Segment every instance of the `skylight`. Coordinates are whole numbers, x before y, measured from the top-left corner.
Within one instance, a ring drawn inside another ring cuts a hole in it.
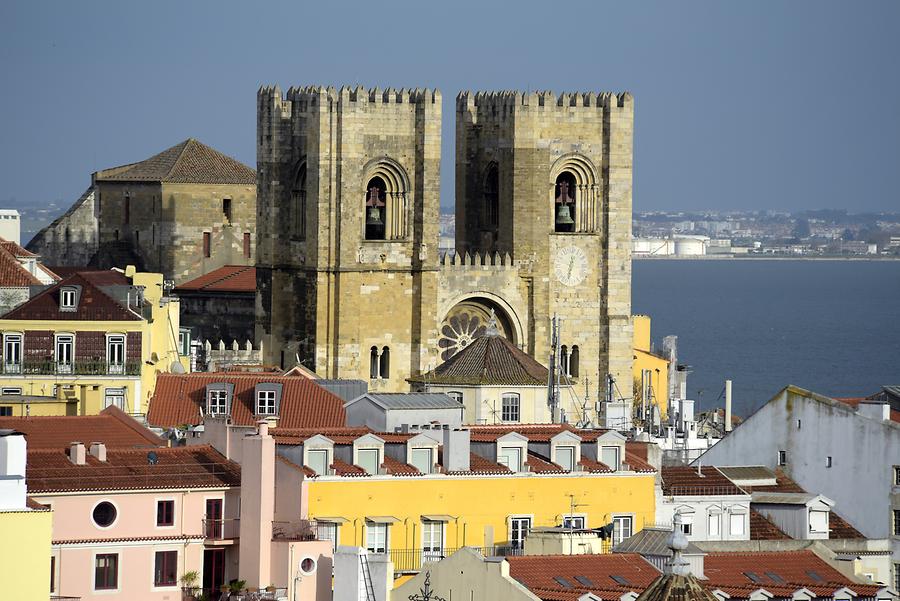
[[[812,570],[807,570],[806,573],[809,577],[818,582],[823,582],[824,580],[818,573]]]
[[[621,585],[626,586],[631,586],[631,585],[627,579],[620,575],[611,575],[611,578],[616,582]]]
[[[774,582],[778,584],[785,584],[785,582],[783,578],[777,574],[772,572],[765,572],[765,575]]]
[[[591,580],[584,576],[575,576],[575,580],[584,586],[590,588],[594,588],[594,585]]]
[[[572,588],[572,584],[566,579],[562,577],[558,576],[557,575],[554,579],[554,580],[561,585],[566,588]]]
[[[754,572],[743,572],[743,574],[749,578],[752,582],[757,583],[762,583],[763,581],[760,577],[759,575]]]

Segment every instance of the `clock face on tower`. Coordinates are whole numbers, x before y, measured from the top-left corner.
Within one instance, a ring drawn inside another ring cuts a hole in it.
[[[567,246],[558,250],[554,265],[555,274],[559,282],[566,286],[575,286],[583,282],[587,275],[588,271],[588,261],[584,251],[577,247]]]

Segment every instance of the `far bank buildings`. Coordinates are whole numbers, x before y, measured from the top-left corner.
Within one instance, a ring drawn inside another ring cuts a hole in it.
[[[633,97],[628,93],[555,94],[551,92],[459,93],[456,103],[456,253],[438,254],[442,98],[439,91],[316,87],[290,88],[285,95],[276,85],[258,91],[257,331],[271,363],[291,363],[295,355],[325,378],[366,378],[373,390],[404,390],[407,379],[433,368],[484,331],[493,312],[502,335],[545,364],[550,356],[552,316],[561,318],[562,361],[579,391],[589,390],[592,401],[605,394],[607,373],[618,382],[614,397],[631,397],[632,332],[630,327],[633,130]]]
[[[256,342],[263,342],[265,362],[290,367],[298,358],[324,378],[368,379],[370,391],[408,391],[408,378],[427,373],[486,330],[493,313],[500,333],[540,362],[549,364],[552,315],[561,318],[561,362],[577,392],[590,398],[589,408],[607,393],[607,373],[617,382],[613,398],[632,397],[631,263],[633,100],[631,94],[535,92],[460,93],[456,101],[456,253],[438,253],[442,97],[437,90],[294,88],[265,87],[258,91],[257,172],[191,139],[139,163],[98,172],[89,191],[66,216],[36,237],[37,250],[53,263],[83,265],[101,247],[92,264],[112,265],[116,256],[129,256],[181,283],[225,264],[257,265]],[[94,242],[83,253],[74,248],[72,236]],[[80,212],[89,231],[75,231]],[[619,415],[628,415],[627,403],[620,404]]]

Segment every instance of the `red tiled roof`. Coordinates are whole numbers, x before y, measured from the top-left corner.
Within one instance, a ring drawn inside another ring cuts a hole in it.
[[[141,162],[103,170],[97,173],[96,181],[136,181],[182,183],[235,184],[244,184],[251,185],[256,183],[256,174],[253,169],[192,138],[190,138]]]
[[[627,592],[642,592],[660,575],[659,571],[639,554],[631,553],[612,553],[614,554],[513,556],[505,558],[510,567],[510,576],[519,581],[541,599],[552,600],[576,599],[587,592],[591,592],[605,600],[617,599]],[[612,576],[622,577],[627,585],[617,582]],[[572,586],[565,586],[555,578],[561,578]]]
[[[582,456],[579,463],[584,467],[585,471],[592,473],[608,473],[613,471],[606,464]]]
[[[757,511],[751,508],[749,513],[750,529],[750,540],[788,540],[792,538],[778,528],[775,524]]]
[[[470,466],[469,470],[450,471],[446,472],[451,475],[456,475],[479,474],[485,475],[490,474],[512,474],[511,470],[505,466],[490,460],[474,453],[470,453]],[[443,464],[443,447],[439,448],[439,461]]]
[[[197,425],[201,422],[200,409],[205,406],[205,393],[207,384],[229,383],[234,385],[234,397],[231,410],[232,424],[249,426],[255,424],[255,385],[262,383],[282,383],[282,395],[280,405],[279,427],[273,433],[300,428],[340,428],[346,422],[342,399],[309,379],[301,376],[283,376],[270,373],[236,372],[210,373],[176,374],[164,373],[158,375],[154,395],[151,399],[147,419],[151,425],[159,427],[174,427],[182,424]]]
[[[52,545],[81,544],[88,543],[95,544],[129,542],[158,541],[173,541],[194,540],[203,539],[204,535],[189,535],[184,534],[180,535],[158,536],[136,537],[102,538],[88,539],[73,539],[53,540]]]
[[[663,494],[673,496],[742,495],[747,494],[738,487],[714,466],[703,466],[700,470],[701,476],[698,472],[697,468],[685,466],[661,467],[662,488]]]
[[[536,473],[569,473],[558,465],[546,459],[541,457],[537,454],[530,452],[527,455],[526,464],[529,468],[529,472]]]
[[[176,287],[175,292],[193,291],[212,292],[239,292],[256,293],[256,270],[254,266],[227,265],[189,281],[183,283]]]
[[[625,456],[625,462],[630,466],[632,471],[637,472],[656,472],[657,470],[651,465],[637,456],[631,453],[626,451]]]
[[[346,477],[364,477],[371,476],[364,469],[358,466],[341,461],[343,460],[334,459],[331,468],[334,469],[335,475]]]
[[[841,397],[843,398],[833,397],[835,400],[848,405],[856,409],[857,409],[860,403],[873,400],[873,398],[879,395],[881,393],[877,393],[869,397]],[[890,411],[890,417],[891,421],[900,423],[900,411],[892,409]]]
[[[152,465],[148,460],[148,449],[107,449],[107,459],[104,463],[87,453],[86,464],[80,466],[72,464],[65,450],[29,450],[27,457],[27,486],[29,494],[68,491],[123,490],[143,490],[173,488],[198,488],[231,487],[240,485],[240,468],[238,464],[227,459],[210,445],[151,449],[157,455],[157,463]]]
[[[708,553],[704,559],[704,573],[707,578],[705,583],[710,590],[720,589],[734,597],[746,597],[750,592],[763,588],[777,597],[791,597],[791,593],[801,588],[807,588],[820,597],[830,597],[835,590],[846,586],[861,596],[873,596],[880,585],[866,585],[853,582],[810,550],[797,551],[729,553]],[[755,582],[746,573],[754,573],[760,581]],[[819,576],[818,581],[811,573]]]
[[[382,464],[389,474],[400,476],[415,476],[424,475],[418,469],[413,466],[387,456],[385,456]]]
[[[5,250],[15,257],[20,258],[34,258],[40,256],[29,251],[13,241],[6,240],[0,237],[0,245]]]
[[[115,406],[109,406],[98,415],[90,416],[41,416],[19,417],[0,417],[0,428],[10,428],[25,434],[28,450],[55,449],[67,449],[72,441],[83,442],[87,447],[92,442],[102,442],[109,448],[144,448],[165,445],[164,441]]]
[[[50,510],[49,506],[42,504],[36,501],[32,497],[28,496],[26,498],[26,507],[33,510]]]
[[[549,442],[552,437],[564,431],[570,431],[580,437],[583,441],[588,442],[596,440],[608,431],[600,429],[589,430],[576,428],[567,424],[519,424],[513,425],[506,424],[502,425],[482,425],[469,427],[472,442],[493,442],[504,435],[515,432],[534,442]]]
[[[7,245],[15,243],[9,243],[0,239],[0,287],[25,287],[33,285],[41,285],[42,283],[19,263],[16,257],[7,249]]]
[[[99,286],[124,283],[119,279],[124,279],[125,284],[131,283],[118,272],[108,272],[80,272],[65,278],[4,315],[2,319],[17,320],[84,321],[141,321],[141,317],[128,309],[103,291]],[[59,300],[60,288],[67,285],[81,286],[81,293],[75,311],[60,311]]]

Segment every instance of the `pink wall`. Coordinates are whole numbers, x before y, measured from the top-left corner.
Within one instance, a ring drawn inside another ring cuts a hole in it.
[[[289,601],[332,601],[332,573],[333,559],[330,541],[286,541],[272,543],[272,581],[278,587],[287,587]],[[304,574],[299,571],[300,562],[307,557],[314,559],[317,567],[312,574]]]

